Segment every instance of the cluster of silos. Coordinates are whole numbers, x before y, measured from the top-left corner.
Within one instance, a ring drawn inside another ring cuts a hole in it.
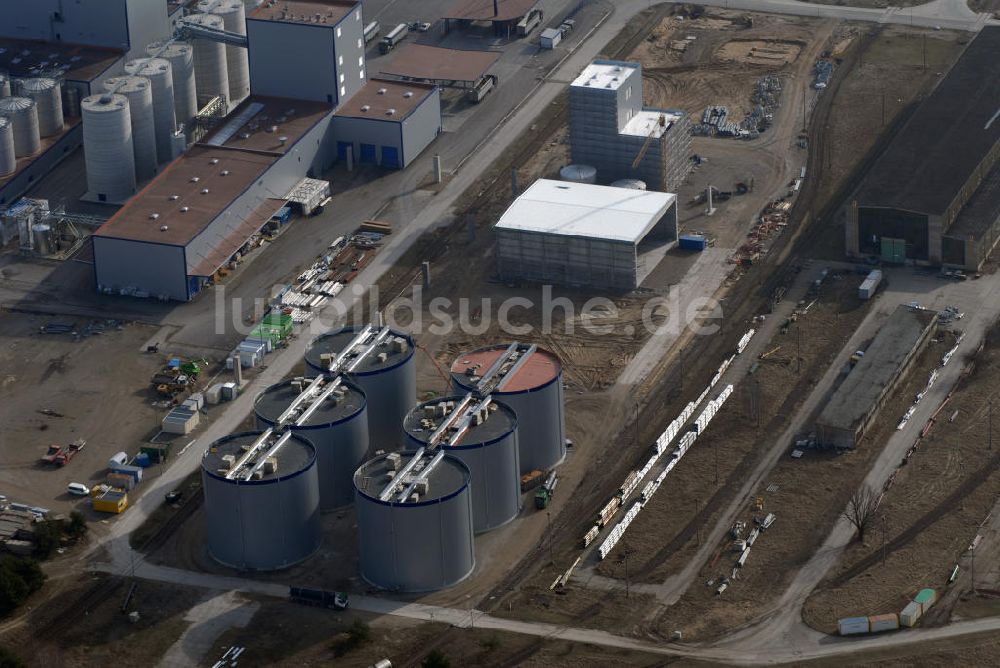
[[[204,38],[194,38],[192,42],[195,80],[196,84],[197,106],[201,108],[218,96],[228,101],[230,94],[226,46],[220,42]],[[181,23],[222,31],[225,27],[224,19],[217,14],[191,14],[181,19]]]
[[[517,417],[520,467],[522,474],[536,470],[547,471],[560,463],[566,455],[564,405],[561,363],[555,353],[532,346],[529,351],[522,354],[499,379],[489,394],[495,399],[510,407]],[[452,382],[457,392],[478,392],[483,376],[488,373],[509,348],[505,344],[480,349],[459,356],[450,369]]]
[[[365,580],[374,586],[395,591],[416,592],[430,591],[455,585],[470,575],[475,566],[472,489],[470,469],[458,458],[441,452],[439,457],[424,456],[410,469],[405,457],[392,453],[380,456],[362,465],[354,475],[359,546],[360,573]]]
[[[36,110],[38,130],[41,137],[49,137],[57,135],[63,131],[64,125],[61,85],[59,81],[46,77],[39,77],[19,80],[17,88],[20,96],[34,101]]]
[[[130,76],[145,78],[150,89],[157,161],[160,165],[173,159],[173,136],[177,128],[172,69],[171,62],[162,58],[139,58],[126,63],[125,70]]]
[[[225,45],[225,56],[228,85],[227,99],[232,103],[236,103],[247,97],[250,91],[248,50],[239,46]],[[246,17],[244,4],[242,0],[200,0],[196,6],[198,12],[220,17],[223,22],[222,28],[227,32],[246,35]]]
[[[0,116],[9,121],[13,151],[16,158],[28,157],[39,152],[40,148],[40,140],[39,123],[36,102],[30,98],[18,96],[0,98]]]
[[[353,473],[367,456],[369,448],[367,413],[367,402],[364,392],[355,385],[341,378],[332,392],[315,392],[311,397],[307,391],[313,381],[301,378],[296,378],[273,385],[260,394],[255,401],[254,410],[258,428],[265,429],[272,428],[294,416],[289,428],[294,433],[309,440],[316,448],[321,510],[326,511],[350,504],[354,496]]]
[[[513,410],[500,402],[490,401],[484,409],[473,414],[457,439],[441,446],[446,453],[463,462],[470,470],[474,529],[477,534],[495,529],[513,520],[520,511],[521,502],[517,419]],[[464,397],[454,396],[424,402],[412,409],[403,422],[407,440],[406,449],[411,452],[428,445],[429,440],[456,406],[461,407]]]
[[[102,202],[123,202],[136,192],[136,167],[129,99],[121,94],[105,93],[86,97],[81,101],[84,153],[89,198]],[[155,152],[155,138],[153,144]]]
[[[206,541],[210,556],[224,565],[243,570],[273,570],[287,567],[305,560],[318,549],[322,539],[319,512],[320,496],[316,449],[307,439],[290,431],[279,434],[267,431],[234,434],[214,442],[202,458],[202,476],[207,526]]]
[[[153,108],[152,90],[149,80],[138,76],[112,77],[104,82],[104,86],[108,94],[116,94],[126,99],[130,126],[134,171],[133,182],[141,183],[152,179],[157,171],[158,162],[156,132]],[[94,117],[88,114],[84,118],[84,128],[86,133],[88,123]],[[118,128],[114,126],[111,137],[120,137]],[[88,176],[90,171],[90,162],[88,161]]]
[[[167,61],[170,66],[175,121],[177,125],[183,126],[190,122],[198,113],[197,91],[195,75],[193,49],[191,45],[183,42],[172,42],[167,44],[156,42],[147,47],[147,55],[157,60],[161,59]]]
[[[389,451],[398,449],[402,440],[402,420],[416,402],[416,375],[413,340],[409,335],[390,329],[371,351],[345,371],[346,375],[364,391],[368,401],[368,413],[369,435],[373,447]],[[354,327],[349,327],[320,336],[313,341],[305,355],[306,366],[310,373],[329,373],[330,366],[346,348],[350,346],[360,330]]]

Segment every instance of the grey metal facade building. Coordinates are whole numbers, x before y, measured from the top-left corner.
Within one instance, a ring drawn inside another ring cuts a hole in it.
[[[239,569],[272,570],[288,567],[309,557],[319,548],[322,539],[319,512],[319,487],[314,446],[305,439],[293,433],[276,452],[270,453],[271,442],[262,449],[260,457],[272,454],[273,466],[255,459],[247,463],[246,470],[260,463],[259,475],[242,476],[230,474],[244,455],[243,447],[253,445],[261,435],[260,431],[232,434],[215,442],[203,456],[202,467],[207,544],[210,555],[221,564]]]
[[[622,179],[641,179],[650,189],[676,193],[691,169],[691,144],[690,121],[686,112],[675,109],[658,109],[643,107],[642,65],[623,61],[595,60],[571,83],[569,91],[570,138],[572,162],[596,167],[599,182],[608,183]],[[645,147],[645,153],[634,170],[631,166]]]

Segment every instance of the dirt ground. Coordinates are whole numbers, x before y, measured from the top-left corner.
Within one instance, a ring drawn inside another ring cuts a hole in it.
[[[978,12],[990,12],[997,16],[997,13],[1000,12],[1000,0],[969,0],[967,3],[972,10]]]
[[[965,597],[971,586],[967,575],[971,566],[967,549],[1000,495],[1000,473],[997,455],[988,451],[989,403],[1000,390],[1000,328],[994,327],[983,352],[975,360],[975,367],[939,415],[937,423],[898,474],[879,507],[878,518],[863,543],[854,543],[844,554],[839,563],[808,600],[804,608],[804,620],[819,630],[834,633],[837,618],[858,614],[877,614],[899,611],[916,591],[924,587],[936,588],[943,597],[939,607],[934,608],[922,624],[946,623],[959,596]],[[991,554],[977,554],[977,586],[989,589],[989,597],[996,597]],[[995,615],[997,606],[971,600],[961,616],[977,616],[975,607],[984,607]],[[955,564],[962,568],[962,577],[949,587],[947,580]]]

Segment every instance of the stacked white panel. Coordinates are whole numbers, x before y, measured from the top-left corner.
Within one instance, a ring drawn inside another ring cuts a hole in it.
[[[95,199],[111,202],[121,202],[132,196],[136,189],[135,161],[128,99],[122,95],[105,94],[88,96],[81,103],[83,122],[84,151],[89,195]]]
[[[229,99],[229,85],[226,47],[222,43],[202,38],[193,39],[194,65],[198,106],[202,107],[214,97],[219,96],[227,100]],[[183,18],[182,22],[220,30],[225,29],[222,17],[210,14],[193,14]]]
[[[8,118],[12,123],[14,149],[17,158],[33,155],[40,150],[40,140],[36,104],[32,99],[21,97],[0,98],[0,115]]]
[[[16,162],[12,123],[6,118],[0,116],[0,177],[12,173],[16,168]]]
[[[113,91],[127,98],[129,107],[136,182],[145,182],[155,176],[158,164],[157,147],[151,85],[146,78],[135,76],[109,78],[104,85],[109,93]]]
[[[18,87],[21,96],[35,100],[39,132],[41,137],[47,137],[56,135],[62,132],[64,126],[61,87],[60,83],[54,79],[41,77],[21,80]]]
[[[151,87],[157,157],[158,163],[167,162],[173,158],[172,138],[176,128],[174,91],[171,65],[168,60],[161,58],[141,58],[127,63],[125,69],[128,74],[148,79]]]
[[[225,49],[226,53],[229,97],[230,102],[234,104],[246,98],[250,92],[248,50],[238,46],[227,45]],[[246,17],[244,5],[242,0],[202,0],[196,5],[199,12],[220,16],[224,22],[224,29],[228,32],[246,35]]]
[[[160,43],[151,44],[147,49],[147,54],[152,57],[165,59],[170,63],[173,88],[175,124],[184,125],[196,116],[198,108],[193,53],[193,48],[189,44],[181,42],[174,42],[165,47]]]

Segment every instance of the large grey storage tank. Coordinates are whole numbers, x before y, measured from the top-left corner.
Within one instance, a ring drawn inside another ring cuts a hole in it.
[[[90,95],[81,101],[85,165],[89,198],[104,202],[121,202],[132,196],[136,189],[135,160],[133,149],[131,122],[128,99],[120,94]]]
[[[319,511],[319,493],[315,449],[304,437],[288,432],[278,437],[266,431],[267,439],[259,432],[245,432],[226,437],[215,442],[202,457],[202,477],[207,528],[206,537],[209,553],[218,563],[238,569],[271,570],[288,567],[311,556],[321,545],[321,529]]]
[[[8,118],[11,121],[15,154],[19,158],[36,154],[40,149],[40,139],[36,104],[32,99],[23,97],[0,98],[0,115]]]
[[[517,417],[521,474],[536,470],[545,471],[561,463],[566,453],[565,438],[564,403],[560,361],[555,354],[543,349],[523,344],[515,344],[521,346],[517,357],[509,359],[507,371],[498,373],[499,383],[489,394],[513,409]],[[514,347],[499,345],[481,349],[458,357],[451,367],[452,381],[458,392],[477,391],[480,379]]]
[[[402,420],[416,402],[416,376],[413,341],[409,335],[395,330],[389,330],[376,347],[352,369],[347,371],[349,377],[365,392],[368,402],[369,437],[373,448],[389,450],[398,449],[402,441]],[[331,362],[351,344],[362,329],[350,327],[316,337],[305,354],[306,365],[310,372],[327,373]]]
[[[219,42],[202,38],[197,38],[192,41],[198,106],[202,107],[217,95],[229,100],[229,84],[225,45]],[[224,22],[221,17],[209,14],[194,14],[181,18],[182,22],[220,30],[224,30]]]
[[[140,184],[154,178],[157,172],[158,160],[152,92],[152,86],[147,78],[135,76],[112,77],[105,81],[104,85],[109,94],[113,91],[125,97],[128,101],[136,179]]]
[[[5,97],[9,97],[11,94],[11,89],[10,80],[9,76],[1,72],[0,73],[0,98]]]
[[[399,453],[390,453],[365,463],[355,473],[357,527],[359,540],[360,571],[363,578],[374,586],[393,591],[414,592],[431,591],[455,585],[470,575],[475,567],[474,537],[469,469],[455,457],[443,456],[433,468],[418,492],[400,501],[396,492],[383,499],[382,492],[400,468]]]
[[[57,80],[45,77],[22,79],[18,84],[19,94],[35,101],[38,120],[39,132],[41,137],[47,137],[56,135],[62,132],[64,126],[61,85]]]
[[[162,43],[156,42],[147,47],[147,54],[153,57],[161,58],[170,62],[173,87],[175,118],[177,125],[185,125],[197,115],[198,109],[192,45],[182,42],[174,42],[164,47]]]
[[[284,381],[268,388],[256,398],[254,408],[258,428],[265,429],[273,427],[280,422],[288,424],[293,431],[307,438],[316,447],[321,509],[331,510],[353,502],[353,474],[368,456],[369,444],[366,399],[360,388],[343,379],[330,393],[314,379],[307,380],[299,378]],[[333,383],[321,376],[321,382]]]
[[[13,127],[8,119],[4,117],[0,117],[0,176],[6,175],[12,173],[16,168],[16,160],[13,136]]]
[[[475,533],[481,533],[502,526],[515,518],[520,511],[521,503],[517,423],[514,411],[500,402],[490,401],[484,409],[472,413],[480,404],[479,400],[470,400],[463,408],[464,396],[453,396],[420,403],[405,417],[404,426],[407,438],[406,450],[413,451],[425,446],[452,414],[465,413],[469,418],[467,423],[462,423],[454,438],[441,445],[443,450],[463,462],[470,469],[474,525]]]
[[[172,137],[176,129],[172,72],[170,62],[162,58],[142,58],[128,62],[125,67],[127,74],[147,78],[151,88],[157,160],[161,164],[169,161],[173,158]]]
[[[250,92],[248,49],[237,46],[226,45],[227,70],[229,89],[229,99],[232,104],[239,102],[248,96]],[[197,11],[220,16],[224,22],[224,29],[228,32],[246,35],[246,17],[244,5],[242,0],[200,0],[197,5]]]

